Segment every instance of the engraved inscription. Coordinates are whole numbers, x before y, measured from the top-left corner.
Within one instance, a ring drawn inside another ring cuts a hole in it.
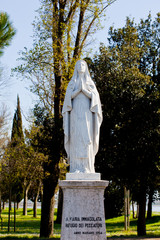
[[[102,231],[100,229],[103,227],[102,222],[102,218],[100,217],[66,217],[66,221],[65,226],[67,228],[75,229],[75,231],[73,233],[76,235],[98,235],[102,234]],[[92,231],[87,231],[90,229]],[[98,230],[100,231],[97,231]]]

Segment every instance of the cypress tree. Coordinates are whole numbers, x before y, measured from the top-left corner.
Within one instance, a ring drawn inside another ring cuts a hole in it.
[[[17,107],[14,115],[12,128],[11,141],[13,145],[17,145],[19,143],[24,142],[24,136],[22,128],[22,118],[21,114],[20,103],[19,96],[17,96]]]
[[[24,143],[24,137],[22,127],[22,119],[20,107],[20,102],[18,94],[17,97],[17,107],[14,115],[12,129],[11,138],[11,142],[10,147],[11,155],[9,158],[9,165],[12,170],[12,167],[16,174],[16,169],[14,169],[15,167],[16,162],[14,154],[15,152],[18,148],[21,143]],[[8,223],[8,231],[10,231],[10,218],[11,204],[11,200],[14,199],[14,232],[16,228],[16,218],[15,203],[20,201],[20,197],[22,193],[22,186],[21,179],[19,178],[15,175],[12,180],[11,184],[9,186],[9,204]],[[13,149],[13,153],[12,151]]]

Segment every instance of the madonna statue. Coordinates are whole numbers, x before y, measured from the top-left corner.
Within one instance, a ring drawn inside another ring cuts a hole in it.
[[[94,165],[95,161],[95,156],[98,150],[99,142],[100,126],[102,122],[102,113],[100,100],[98,92],[94,83],[91,78],[88,68],[87,64],[84,60],[80,60],[76,63],[73,76],[70,81],[67,88],[64,103],[62,112],[63,118],[63,124],[65,140],[65,148],[70,164],[70,173],[95,173]]]

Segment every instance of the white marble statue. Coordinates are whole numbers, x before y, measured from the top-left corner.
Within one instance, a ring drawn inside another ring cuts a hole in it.
[[[70,164],[70,173],[95,173],[94,165],[95,161],[95,156],[98,150],[99,144],[99,139],[100,127],[102,120],[102,112],[100,100],[98,92],[95,85],[90,76],[87,64],[84,60],[80,60],[76,63],[73,76],[70,81],[67,88],[64,103],[62,112],[63,118],[63,124],[65,139],[65,148]]]

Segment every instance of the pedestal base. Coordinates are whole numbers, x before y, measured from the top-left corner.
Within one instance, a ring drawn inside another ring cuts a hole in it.
[[[101,177],[100,173],[67,173],[66,176],[66,180],[100,180],[101,178]]]
[[[61,240],[106,240],[106,231],[104,211],[104,190],[108,185],[108,181],[82,180],[65,180],[59,182],[59,186],[63,189],[63,212],[62,217],[61,236]]]

